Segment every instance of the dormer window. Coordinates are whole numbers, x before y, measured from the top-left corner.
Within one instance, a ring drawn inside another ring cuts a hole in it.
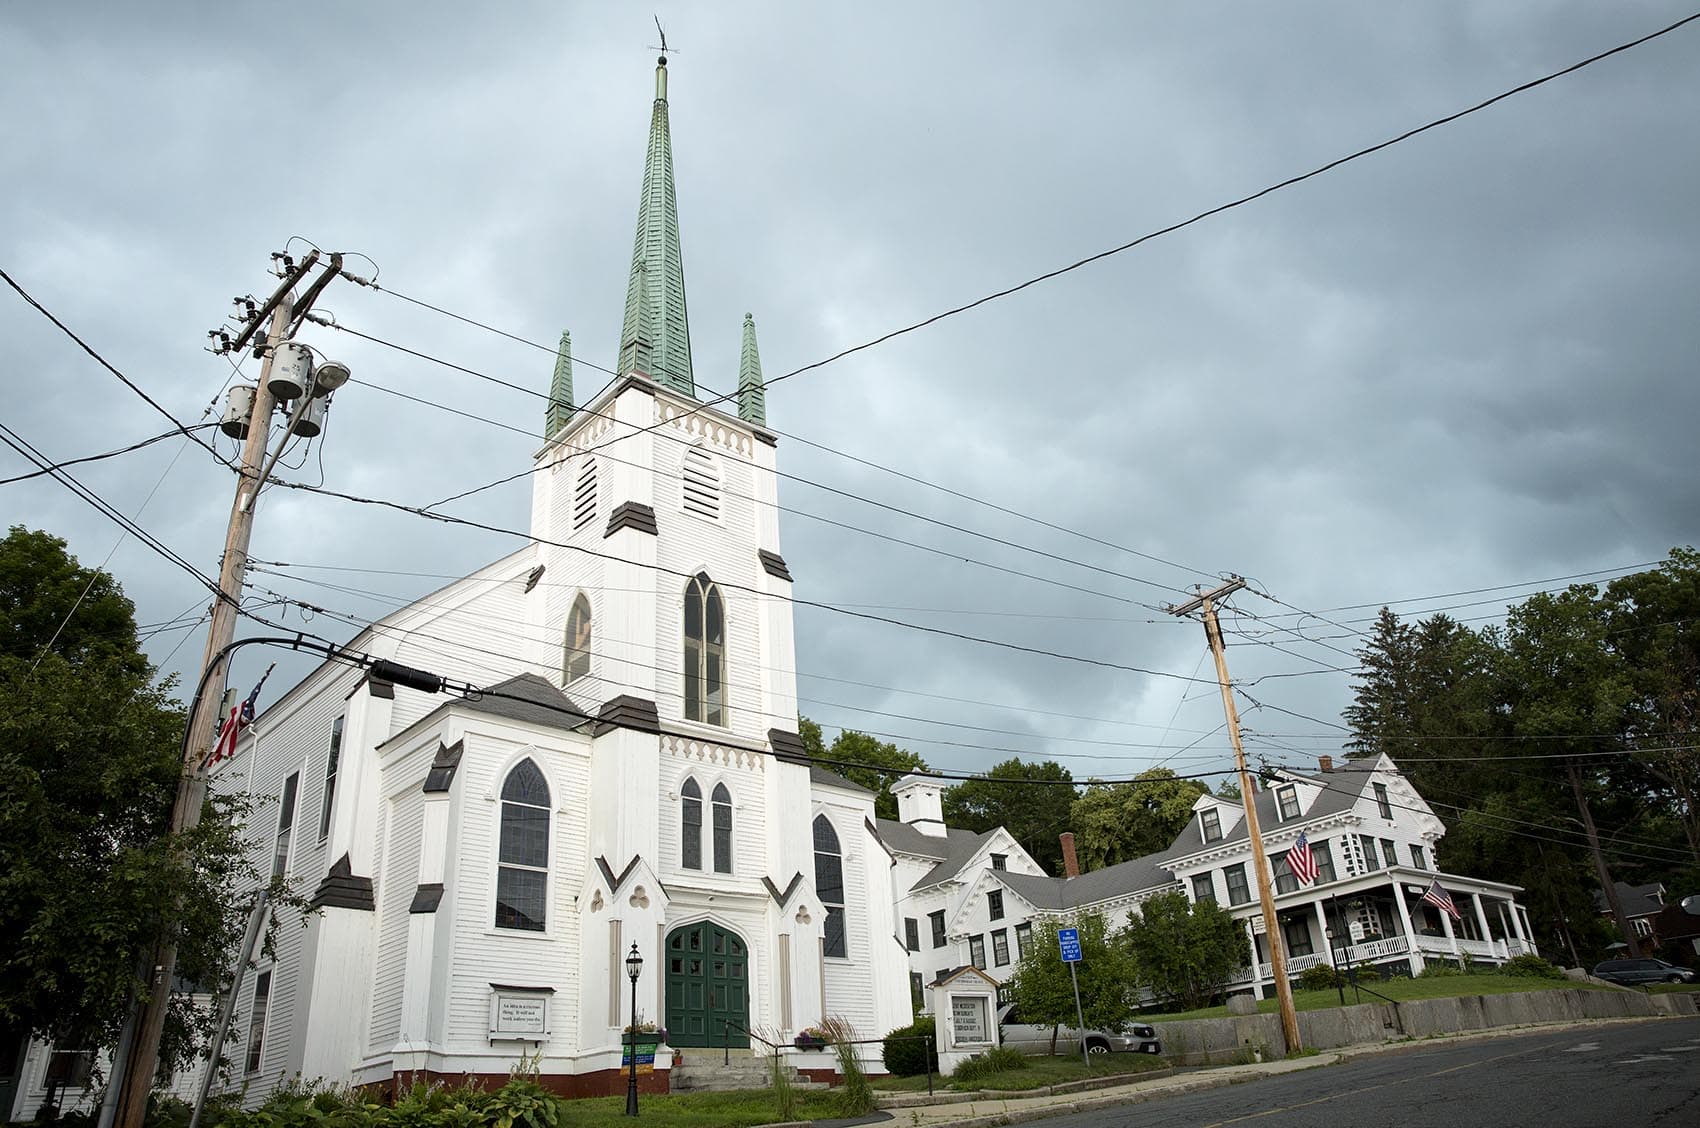
[[[1217,810],[1212,808],[1203,810],[1200,814],[1201,829],[1204,843],[1208,843],[1220,840],[1223,836],[1221,827],[1220,814]]]
[[[1289,786],[1277,788],[1276,794],[1280,821],[1288,821],[1298,817],[1300,813],[1299,802],[1295,787]]]

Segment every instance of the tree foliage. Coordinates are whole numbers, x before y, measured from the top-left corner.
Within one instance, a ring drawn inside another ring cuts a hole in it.
[[[1070,825],[1071,807],[1078,793],[1073,786],[1070,770],[1053,761],[1033,763],[1013,758],[996,765],[983,775],[947,789],[942,796],[946,824],[982,833],[1002,825],[1047,872],[1062,876],[1060,833]]]
[[[83,1045],[112,1045],[131,994],[142,983],[138,961],[163,924],[180,936],[179,975],[187,981],[215,985],[241,928],[241,912],[232,891],[253,877],[229,808],[210,810],[200,829],[172,843],[164,839],[178,778],[185,716],[139,650],[132,606],[111,576],[79,566],[59,538],[15,527],[0,545],[0,1024]],[[210,1018],[181,996],[174,1000],[166,1043],[167,1058],[184,1059],[194,1029]]]
[[[1026,1021],[1042,1024],[1076,1026],[1075,998],[1068,965],[1061,960],[1057,930],[1063,926],[1078,928],[1083,959],[1074,967],[1079,985],[1081,1011],[1087,1028],[1117,1027],[1132,1013],[1134,970],[1127,946],[1110,930],[1102,913],[1082,912],[1069,921],[1041,920],[1034,923],[1031,946],[1018,962],[1010,985],[1013,1001]]]
[[[1606,884],[1591,855],[1595,840],[1613,881],[1666,884],[1674,894],[1700,888],[1700,756],[1693,738],[1700,709],[1700,552],[1678,547],[1659,568],[1595,585],[1538,593],[1510,607],[1504,626],[1472,629],[1442,614],[1409,625],[1384,608],[1359,654],[1362,664],[1352,703],[1345,711],[1354,756],[1387,752],[1450,824],[1443,854],[1447,870],[1522,884],[1543,950],[1570,963],[1592,963],[1610,939],[1596,903]]]
[[[1201,782],[1179,778],[1171,769],[1156,767],[1141,773],[1131,783],[1115,784],[1089,783],[1071,808],[1070,817],[1081,862],[1088,869],[1097,869],[1167,849],[1191,818],[1193,802],[1208,790]]]
[[[1131,954],[1134,981],[1162,1001],[1187,1011],[1207,1005],[1250,960],[1246,934],[1230,913],[1209,900],[1195,904],[1177,890],[1148,897],[1123,930],[1123,939]]]
[[[811,759],[827,761],[823,766],[876,793],[875,813],[878,818],[897,819],[897,803],[890,787],[910,771],[927,771],[927,765],[918,755],[863,733],[847,729],[841,731],[829,746],[825,745],[819,725],[806,717],[799,717],[799,734]]]

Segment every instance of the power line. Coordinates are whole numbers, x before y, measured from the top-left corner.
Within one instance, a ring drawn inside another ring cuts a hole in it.
[[[720,585],[727,589],[852,618],[1035,656],[1052,658],[1089,666],[1192,683],[1201,680],[1158,670],[1020,644],[857,610],[821,601],[768,593],[743,585],[728,582]],[[376,506],[410,514],[424,519],[522,538],[534,542],[622,564],[633,564],[614,555],[467,518],[429,511],[390,500],[366,497],[299,483],[277,481],[281,487],[317,493],[356,504]],[[637,566],[688,581],[693,574],[655,564],[643,563]],[[1329,671],[1301,671],[1287,676],[1298,676]]]
[[[1,486],[48,475],[54,471],[62,468],[104,460],[135,451],[182,434],[186,431],[196,431],[217,425],[212,423],[190,425],[182,431],[172,430],[117,449],[97,454],[68,459],[28,473],[0,480]]]
[[[58,328],[92,358],[174,425],[173,434],[182,434],[190,438],[224,464],[230,464],[217,450],[193,433],[197,429],[186,426],[120,370],[112,364],[26,291],[1,267],[0,277],[31,306]]]

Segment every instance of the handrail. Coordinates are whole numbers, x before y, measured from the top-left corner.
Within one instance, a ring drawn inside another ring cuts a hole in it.
[[[731,1028],[736,1028],[746,1036],[761,1042],[775,1051],[776,1058],[781,1045],[771,1041],[758,1033],[752,1031],[733,1020],[724,1018],[722,1036],[723,1058],[723,1065],[729,1065],[729,1037]]]
[[[801,1052],[802,1048],[792,1044],[776,1043],[730,1019],[723,1019],[722,1035],[723,1065],[730,1066],[730,1051],[729,1038],[731,1029],[735,1028],[745,1035],[762,1043],[773,1050],[774,1065],[777,1070],[781,1050],[795,1050]],[[883,1044],[888,1038],[872,1038],[868,1039],[840,1039],[822,1045],[840,1045]],[[928,1096],[934,1095],[932,1055],[929,1051],[923,1055],[927,1073]],[[934,1041],[933,1037],[926,1035],[900,1035],[894,1040],[909,1040]]]

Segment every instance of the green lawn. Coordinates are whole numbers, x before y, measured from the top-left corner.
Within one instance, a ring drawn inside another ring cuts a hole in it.
[[[1349,984],[1345,989],[1346,1004],[1381,1002],[1377,995],[1396,1001],[1475,995],[1501,994],[1566,988],[1613,989],[1569,980],[1555,980],[1487,973],[1451,976],[1404,978],[1366,983],[1360,997]],[[1340,997],[1337,990],[1306,991],[1294,988],[1295,1010],[1316,1010],[1340,1007]],[[1139,1015],[1140,1021],[1155,1023],[1184,1020],[1227,1017],[1225,1005],[1185,1012]],[[1273,1013],[1278,1009],[1276,999],[1265,999],[1258,1002],[1260,1012]]]
[[[1123,1053],[1094,1058],[1089,1068],[1078,1056],[1035,1056],[1027,1058],[1027,1067],[984,1076],[957,1086],[944,1077],[935,1074],[933,1080],[935,1091],[1026,1090],[1097,1077],[1121,1076],[1164,1068],[1167,1064],[1162,1058],[1149,1055]],[[875,1088],[887,1091],[926,1092],[927,1082],[925,1075],[911,1077],[882,1077],[871,1079]]]
[[[687,1093],[639,1097],[639,1117],[644,1124],[666,1128],[741,1128],[783,1120],[774,1097],[769,1090]],[[573,1100],[564,1109],[563,1120],[574,1128],[590,1125],[612,1128],[633,1123],[624,1114],[624,1096]],[[833,1119],[843,1115],[838,1106],[839,1094],[828,1091],[805,1091],[796,1093],[795,1120]]]

